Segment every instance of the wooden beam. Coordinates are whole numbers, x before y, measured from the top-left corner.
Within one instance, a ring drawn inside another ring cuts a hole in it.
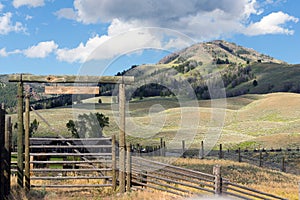
[[[26,75],[22,74],[22,80],[20,74],[9,75],[9,82],[18,82],[21,80],[25,83],[77,83],[99,83],[120,84],[122,83],[127,84],[131,84],[135,81],[133,76],[80,76],[70,75],[72,76],[64,75],[58,75],[60,76],[52,75],[43,76],[33,75]]]
[[[100,90],[99,87],[95,87],[71,86],[45,86],[45,94],[100,94]]]

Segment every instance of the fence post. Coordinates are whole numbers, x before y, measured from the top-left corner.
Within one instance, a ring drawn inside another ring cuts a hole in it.
[[[223,158],[222,145],[221,143],[219,146],[219,159],[222,159]]]
[[[163,142],[163,155],[165,158],[166,154],[166,144],[164,140]]]
[[[213,174],[215,177],[215,194],[220,195],[222,192],[222,186],[221,171],[221,166],[219,165],[215,165],[213,168]]]
[[[160,138],[160,156],[163,156],[163,147],[164,149],[163,144],[163,138]]]
[[[28,193],[30,190],[30,148],[29,150],[30,142],[30,104],[30,95],[28,94],[26,94],[25,99],[25,136],[24,140],[25,144],[25,189]]]
[[[201,146],[200,159],[204,159],[204,141],[201,141]]]
[[[1,106],[0,104],[0,199],[5,199],[5,176],[4,172],[5,168],[5,161],[4,163],[5,155],[4,151],[5,147],[5,141],[4,143],[5,137],[5,111],[3,103]]]
[[[112,187],[113,191],[116,191],[116,179],[117,181],[116,172],[116,138],[114,134],[112,137]]]
[[[259,167],[262,167],[263,163],[262,165],[262,152],[260,148],[259,157]]]
[[[129,192],[130,192],[131,188],[131,146],[128,142],[126,146],[127,154],[126,170],[126,191]]]
[[[185,142],[186,141],[182,140],[182,157],[186,157],[184,156],[185,150]]]
[[[241,162],[242,162],[241,153],[241,148],[239,146],[238,153],[238,161]]]
[[[285,157],[283,155],[282,160],[282,169],[281,167],[283,173],[284,172],[286,171],[285,162]]]
[[[300,182],[299,180],[298,187],[298,194],[299,192],[298,196],[299,195],[298,199],[300,199]]]
[[[23,102],[24,104],[23,95],[23,88],[22,73],[20,76],[20,79],[18,83],[18,131],[17,144],[18,148],[17,161],[17,183],[20,188],[23,188],[23,182],[24,174],[23,170],[24,168],[23,164],[24,158],[23,153],[23,146],[24,142],[23,138],[24,132],[23,111]]]
[[[5,128],[5,151],[4,151],[6,155],[5,156],[5,167],[4,172],[5,182],[4,195],[7,196],[10,194],[11,180],[10,182],[11,172],[11,160],[12,138],[12,130],[11,117],[7,117],[6,119]]]
[[[126,176],[125,171],[125,161],[126,163],[125,156],[126,154],[125,149],[126,145],[125,136],[125,103],[126,99],[125,92],[125,85],[123,80],[122,83],[119,84],[119,113],[120,119],[119,130],[120,128],[119,137],[119,179],[120,193],[124,193],[126,188],[125,187],[125,180]]]

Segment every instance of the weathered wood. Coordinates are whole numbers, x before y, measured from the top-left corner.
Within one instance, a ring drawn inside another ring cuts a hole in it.
[[[34,83],[100,83],[119,84],[123,83],[126,84],[131,84],[135,81],[133,76],[70,76],[68,75],[64,76],[50,75],[45,76],[29,75],[22,75],[16,74],[18,75],[10,75],[9,77],[9,81],[12,82],[19,82],[21,79],[25,84],[25,82]]]
[[[30,141],[63,141],[61,142],[68,141],[80,141],[84,142],[89,141],[108,141],[112,139],[110,138],[30,138]]]
[[[95,87],[73,86],[45,86],[45,94],[96,94],[94,95],[100,94],[100,89],[99,87]]]
[[[83,179],[87,180],[96,179],[110,179],[113,177],[109,176],[66,176],[68,177],[61,176],[55,176],[57,177],[52,176],[42,177],[37,176],[35,177],[31,177],[31,180],[78,180]]]
[[[33,169],[32,172],[37,172],[35,173],[39,172],[43,173],[48,172],[93,172],[106,171],[110,171],[113,169],[109,168],[105,168],[89,169],[57,169],[43,168],[39,168],[37,169]]]
[[[185,152],[185,142],[186,141],[182,140],[182,157],[186,157],[184,156]]]
[[[12,141],[12,128],[11,117],[7,117],[6,119],[5,128],[5,151],[4,149],[5,155],[5,167],[4,171],[5,185],[4,191],[5,191],[4,195],[7,196],[10,194],[11,186],[11,179],[10,181],[11,173],[11,159]]]
[[[200,159],[204,159],[204,141],[201,141],[201,148],[200,155]]]
[[[223,158],[223,154],[222,145],[221,143],[219,146],[219,159],[222,159]]]
[[[260,149],[259,154],[259,167],[262,167],[263,165],[262,159],[263,159],[262,155],[262,151]]]
[[[28,93],[25,97],[25,124],[24,122],[25,128],[25,136],[24,140],[25,144],[25,181],[25,189],[28,193],[30,190],[30,152],[30,148],[29,150],[30,142],[30,96]]]
[[[5,165],[5,161],[4,163],[5,157],[5,152],[4,154],[5,145],[5,141],[4,143],[5,137],[5,111],[1,104],[0,106],[0,199],[4,199],[5,197],[5,177],[4,173]]]
[[[147,162],[151,163],[156,164],[162,167],[167,167],[182,171],[191,173],[195,174],[199,176],[203,176],[211,178],[215,178],[215,176],[213,175],[201,172],[188,169],[184,169],[180,167],[175,166],[163,163],[157,162],[158,161],[148,160],[143,158],[137,157],[133,157],[134,160],[138,160],[136,161],[143,164]]]
[[[85,148],[89,149],[92,148],[110,148],[113,146],[111,145],[78,145],[70,146],[66,146],[58,145],[60,146],[47,145],[43,145],[42,147],[39,145],[34,145],[30,146],[30,149],[41,149],[39,148],[48,149],[76,149],[80,148],[78,149]]]
[[[124,193],[126,188],[125,187],[125,175],[126,177],[125,170],[125,126],[125,103],[126,99],[125,94],[125,84],[120,84],[119,87],[119,114],[120,118],[119,127],[120,131],[119,129],[119,181],[120,193]]]
[[[31,187],[36,188],[93,188],[106,187],[110,187],[113,185],[109,184],[92,184],[94,185],[90,184],[86,185],[87,184],[80,184],[64,185],[60,185],[54,184],[56,185],[31,185]]]
[[[286,170],[285,161],[285,157],[284,156],[282,157],[281,168],[282,172],[285,172]]]
[[[130,192],[131,188],[131,173],[132,165],[131,161],[132,163],[131,158],[131,145],[128,143],[126,146],[127,155],[126,156],[127,160],[126,158],[126,192]]]
[[[34,161],[32,158],[30,162],[32,164],[67,164],[65,165],[70,164],[87,164],[94,163],[92,164],[105,163],[110,163],[113,161],[109,160],[97,160],[81,161]],[[33,156],[30,157],[33,158]]]
[[[222,191],[222,186],[221,171],[221,166],[219,165],[215,165],[213,168],[213,174],[215,177],[215,194],[220,195]]]
[[[164,147],[163,146],[163,138],[160,138],[160,156],[163,156]]]
[[[18,158],[17,156],[18,161],[18,165],[17,170],[18,168],[17,177],[17,182],[19,187],[23,188],[23,182],[24,172],[23,173],[24,166],[23,164],[24,158],[23,152],[24,154],[23,147],[24,142],[23,138],[24,134],[23,114],[23,106],[24,108],[23,102],[24,104],[23,97],[23,90],[22,73],[21,75],[17,77],[18,83],[18,135],[17,139],[18,153]]]
[[[241,148],[239,146],[238,153],[238,162],[242,162],[241,153]]]
[[[113,154],[111,153],[30,153],[31,156],[110,156]]]
[[[278,196],[271,194],[263,192],[250,188],[247,187],[242,185],[237,184],[227,181],[226,182],[227,185],[236,187],[244,190],[248,190],[248,191],[263,195],[277,199],[285,199]],[[229,188],[228,189],[229,191]]]
[[[116,191],[117,182],[116,171],[116,138],[114,134],[112,137],[112,187],[113,191]]]

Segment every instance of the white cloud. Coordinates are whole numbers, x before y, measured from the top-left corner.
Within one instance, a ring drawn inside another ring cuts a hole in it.
[[[13,6],[16,8],[18,8],[22,6],[34,7],[38,7],[43,6],[45,5],[44,0],[13,0]]]
[[[36,45],[37,46],[32,46],[27,49],[23,51],[24,55],[30,58],[44,58],[46,57],[53,52],[58,48],[58,45],[53,41],[47,41],[45,42],[41,42]]]
[[[8,55],[7,51],[6,53],[6,48],[2,48],[1,50],[0,48],[0,56],[3,57],[7,57]]]
[[[57,57],[58,60],[62,61],[71,62],[69,63],[78,62],[84,62],[89,56],[96,48],[97,47],[110,38],[110,37],[105,35],[100,37],[97,35],[88,40],[86,43],[87,44],[80,43],[78,47],[71,49],[63,48],[65,49],[58,49],[56,53]]]
[[[229,0],[190,0],[174,2],[174,0],[165,0],[157,1],[151,0],[147,1],[133,0],[127,0],[125,4],[123,0],[74,0],[74,8],[63,9],[57,12],[57,16],[75,20],[84,24],[103,23],[112,23],[108,31],[108,35],[113,35],[136,28],[145,27],[160,27],[172,29],[179,31],[199,40],[210,40],[237,33],[244,33],[248,26],[253,26],[253,24],[249,24],[252,15],[261,15],[264,11],[264,7],[270,4],[284,2],[284,0],[269,0],[265,1],[253,0],[239,0],[235,1]],[[284,34],[284,31],[277,31],[277,34]]]
[[[62,9],[61,9],[58,11],[54,13],[58,18],[63,18],[75,20],[77,19],[77,15],[75,11],[71,8],[64,8]]]
[[[31,20],[33,17],[29,15],[26,15],[25,20]]]
[[[2,12],[2,11],[4,7],[4,6],[0,1],[0,12]]]
[[[289,15],[280,11],[281,12],[274,12],[264,17],[258,22],[250,24],[246,29],[245,32],[246,35],[254,36],[255,35],[276,34],[280,34],[293,35],[295,31],[287,28],[284,28],[284,25],[289,22],[293,22],[296,23],[300,20],[299,19]]]
[[[19,32],[23,31],[24,32],[26,31],[25,27],[23,27],[22,23],[18,22],[17,21],[14,25],[11,20],[12,16],[12,13],[8,12],[6,13],[5,13],[1,16],[0,17],[0,34],[3,35],[8,34],[10,32]]]

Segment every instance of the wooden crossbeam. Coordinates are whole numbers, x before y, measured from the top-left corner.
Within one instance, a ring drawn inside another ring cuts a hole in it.
[[[13,75],[9,75],[9,82],[19,82],[21,81],[25,83],[27,82],[30,83],[102,83],[115,84],[119,84],[123,83],[126,84],[131,84],[135,81],[133,76],[73,76],[75,75],[68,76],[70,75],[59,76],[53,75],[43,76],[19,74],[15,74]]]
[[[100,91],[99,87],[92,87],[74,86],[45,86],[45,94],[99,94],[100,92]]]

